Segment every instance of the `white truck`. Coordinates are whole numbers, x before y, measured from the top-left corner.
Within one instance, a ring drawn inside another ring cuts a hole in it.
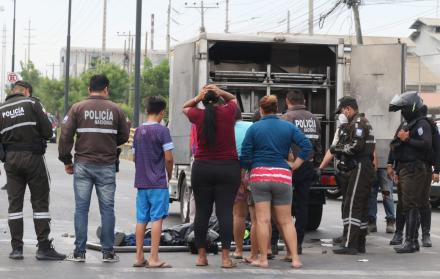
[[[393,136],[394,129],[400,122],[399,114],[388,112],[388,105],[393,96],[404,91],[406,48],[405,44],[351,46],[344,44],[343,38],[331,37],[288,35],[244,35],[203,33],[197,37],[175,47],[170,53],[170,111],[169,126],[175,147],[174,154],[175,166],[170,188],[170,202],[180,201],[182,221],[188,222],[189,204],[191,194],[190,175],[191,164],[190,139],[190,123],[181,111],[184,101],[194,97],[205,84],[215,84],[236,95],[240,107],[247,119],[258,109],[258,101],[262,96],[274,94],[279,98],[280,114],[284,109],[287,89],[300,89],[304,92],[308,109],[320,118],[322,127],[322,146],[328,148],[333,136],[336,124],[334,112],[338,99],[345,95],[352,95],[358,99],[360,110],[365,113],[373,126],[381,165],[385,167],[389,143]],[[321,220],[326,190],[337,188],[334,172],[331,168],[317,179],[310,193],[309,230],[318,229]]]

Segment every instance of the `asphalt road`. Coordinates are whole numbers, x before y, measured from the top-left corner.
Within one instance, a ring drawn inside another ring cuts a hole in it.
[[[338,235],[343,230],[340,218],[340,201],[328,201],[324,208],[324,214],[321,226],[317,231],[307,235],[302,258],[304,268],[300,270],[292,270],[288,264],[276,259],[270,262],[270,267],[266,269],[254,268],[242,263],[235,269],[225,270],[220,268],[220,257],[213,255],[209,256],[210,265],[201,269],[194,266],[195,256],[188,253],[162,253],[161,257],[174,266],[170,269],[150,270],[143,268],[131,268],[134,258],[134,253],[120,253],[121,262],[114,264],[101,264],[101,253],[94,251],[87,251],[87,263],[83,264],[67,262],[38,262],[35,257],[36,244],[32,221],[32,211],[30,206],[28,192],[25,201],[25,236],[24,261],[14,261],[7,258],[10,251],[9,234],[7,223],[7,196],[5,191],[0,191],[0,278],[83,278],[143,278],[153,276],[157,278],[241,278],[245,279],[258,278],[409,278],[440,278],[440,210],[434,210],[432,218],[432,232],[433,248],[422,248],[420,253],[405,255],[397,255],[388,244],[391,235],[384,233],[385,225],[383,207],[379,203],[378,228],[379,232],[369,235],[367,239],[367,254],[359,256],[344,256],[331,254],[332,247],[323,246],[322,239],[329,239]],[[56,145],[51,144],[46,155],[48,167],[52,178],[51,193],[52,236],[57,249],[64,253],[70,253],[73,248],[73,238],[62,235],[74,235],[73,222],[74,202],[72,184],[72,177],[65,174],[63,165],[57,160]],[[134,167],[133,162],[123,161],[121,165],[121,171],[118,175],[116,201],[117,230],[129,233],[134,231],[135,215],[135,191],[133,187]],[[95,194],[90,207],[89,222],[89,240],[96,241],[95,231],[100,222],[100,217]],[[170,209],[170,217],[166,219],[166,227],[179,223],[179,203],[172,203]],[[6,180],[2,169],[0,185],[4,184]]]

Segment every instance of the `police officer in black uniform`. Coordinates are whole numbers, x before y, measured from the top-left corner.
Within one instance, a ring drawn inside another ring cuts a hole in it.
[[[341,247],[333,250],[334,254],[350,254],[365,253],[365,239],[367,232],[368,199],[374,179],[375,173],[373,162],[373,154],[375,146],[375,142],[371,126],[363,114],[359,113],[356,99],[347,96],[340,99],[337,113],[342,113],[348,118],[349,123],[343,131],[347,133],[347,137],[342,137],[337,145],[333,145],[330,149],[331,153],[339,156],[341,160],[339,168],[344,170],[347,174],[348,178],[348,182],[343,207],[344,239]]]
[[[405,241],[401,247],[394,248],[397,253],[411,253],[419,251],[419,244],[417,238],[417,232],[420,222],[420,215],[421,211],[425,210],[427,187],[431,187],[426,183],[428,175],[430,176],[432,172],[432,126],[423,114],[423,102],[418,93],[413,91],[395,97],[391,102],[389,108],[390,111],[398,111],[400,110],[405,121],[397,129],[394,140],[390,143],[390,152],[388,164],[388,173],[392,173],[391,169],[394,168],[395,172],[395,178],[398,182],[398,194],[399,198],[397,210],[401,215],[406,224]]]
[[[29,97],[32,91],[31,85],[23,81],[17,81],[14,86],[12,93],[0,107],[0,139],[6,155],[2,158],[7,177],[7,190],[9,203],[8,216],[8,222],[11,234],[12,253],[8,256],[12,259],[23,259],[23,203],[26,187],[28,183],[31,196],[34,224],[38,242],[38,249],[36,255],[37,260],[63,260],[66,256],[56,252],[52,245],[52,240],[49,240],[50,227],[49,200],[49,178],[43,155],[46,148],[46,141],[52,137],[52,127],[42,106],[36,98]]]
[[[292,214],[295,218],[295,225],[297,233],[298,254],[302,254],[302,245],[307,227],[310,189],[315,174],[314,167],[316,165],[318,166],[322,158],[321,135],[321,127],[318,118],[305,108],[305,100],[303,92],[298,90],[289,90],[286,96],[286,102],[288,109],[282,118],[296,125],[306,136],[311,142],[313,146],[313,153],[293,175],[293,188]],[[295,158],[299,151],[299,147],[295,145],[291,147]]]

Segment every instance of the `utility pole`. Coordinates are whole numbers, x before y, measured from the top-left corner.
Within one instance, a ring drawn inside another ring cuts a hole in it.
[[[64,117],[67,113],[68,105],[69,85],[70,55],[70,41],[71,37],[70,33],[71,25],[71,12],[72,0],[69,0],[68,15],[68,22],[67,39],[66,48],[65,69],[65,73],[64,94]]]
[[[225,33],[229,33],[229,0],[226,0],[225,6],[226,10],[225,26]]]
[[[142,11],[142,0],[137,0],[136,11],[136,34],[135,57],[135,92],[134,113],[133,118],[135,127],[139,127],[140,100],[140,82],[141,74],[140,70],[141,66],[140,60],[141,54],[141,33]]]
[[[144,59],[145,61],[148,57],[148,32],[146,32],[145,35],[145,42],[144,55]]]
[[[127,38],[124,42],[124,54],[127,55],[128,59],[127,71],[130,76],[131,72],[132,58],[133,40],[133,37],[135,37],[135,35],[133,35],[132,36],[131,31],[129,31],[128,34],[125,32],[117,32],[117,35],[121,37],[125,37]],[[128,40],[128,47],[126,47],[127,42]],[[124,62],[124,67],[125,65],[125,60]]]
[[[14,72],[15,68],[15,38],[16,20],[16,0],[14,0],[13,20],[13,31],[12,48],[12,63],[11,72]]]
[[[201,14],[201,22],[200,33],[205,33],[206,31],[204,22],[205,10],[219,8],[218,6],[219,4],[217,1],[216,6],[206,6],[204,5],[204,1],[200,1],[200,6],[196,6],[194,2],[194,6],[187,7],[185,8],[190,8],[199,9]],[[187,3],[184,4],[187,5]]]
[[[314,0],[309,0],[309,10],[308,27],[308,31],[309,35],[313,35],[314,33]]]
[[[351,6],[353,10],[353,14],[355,23],[356,35],[357,40],[357,44],[361,45],[363,44],[363,40],[361,26],[360,20],[359,11],[360,0],[351,0]]]
[[[288,10],[287,15],[287,33],[290,33],[290,10]]]
[[[45,66],[53,68],[52,69],[52,80],[56,79],[55,78],[55,67],[57,67],[61,66],[54,63],[51,64],[49,64]]]
[[[168,56],[169,56],[170,48],[170,33],[171,15],[171,0],[169,0],[168,4],[167,17],[167,27],[166,44],[166,51]]]
[[[153,50],[154,50],[154,14],[151,14],[151,28],[150,32],[151,36],[150,43],[151,44],[150,49]]]
[[[106,49],[106,34],[107,16],[107,0],[104,0],[103,17],[103,23],[102,40],[101,57],[101,61],[103,58],[103,56]]]
[[[33,31],[36,29],[32,29],[31,26],[31,20],[29,19],[28,23],[28,27],[23,30],[27,31],[27,59],[25,59],[26,64],[29,64],[30,58],[31,40],[32,36],[31,35],[31,31]]]
[[[3,102],[4,100],[5,89],[5,85],[6,65],[6,26],[7,25],[3,24],[2,37],[2,57],[1,76],[1,89],[0,87],[1,93],[0,98],[0,102]]]
[[[440,1],[438,0],[436,2],[436,17],[439,18],[439,9]]]

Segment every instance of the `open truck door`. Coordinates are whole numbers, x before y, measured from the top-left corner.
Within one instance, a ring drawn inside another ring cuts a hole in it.
[[[186,170],[190,168],[191,157],[189,145],[190,145],[190,136],[191,126],[189,122],[182,112],[182,107],[185,102],[194,96],[196,89],[197,80],[196,71],[196,51],[194,43],[187,43],[175,47],[170,55],[170,65],[179,65],[179,67],[170,67],[170,86],[169,119],[169,128],[175,148],[173,154],[175,166],[174,165],[173,176],[170,182],[169,190],[170,196],[170,202],[175,201],[181,201],[180,205],[182,214],[182,221],[188,221],[189,213],[189,202],[182,202],[190,200],[191,190],[186,182],[189,177],[186,177]],[[183,197],[186,195],[186,199]],[[179,53],[179,55],[174,54]]]
[[[389,150],[389,145],[401,120],[400,114],[396,113],[391,113],[388,111],[389,103],[394,96],[402,93],[405,89],[405,75],[406,45],[401,44],[385,45],[360,45],[352,46],[351,57],[351,62],[349,66],[350,88],[350,95],[357,99],[359,107],[359,111],[364,113],[372,126],[376,141],[376,152],[379,163],[378,168],[385,168],[387,163]]]

